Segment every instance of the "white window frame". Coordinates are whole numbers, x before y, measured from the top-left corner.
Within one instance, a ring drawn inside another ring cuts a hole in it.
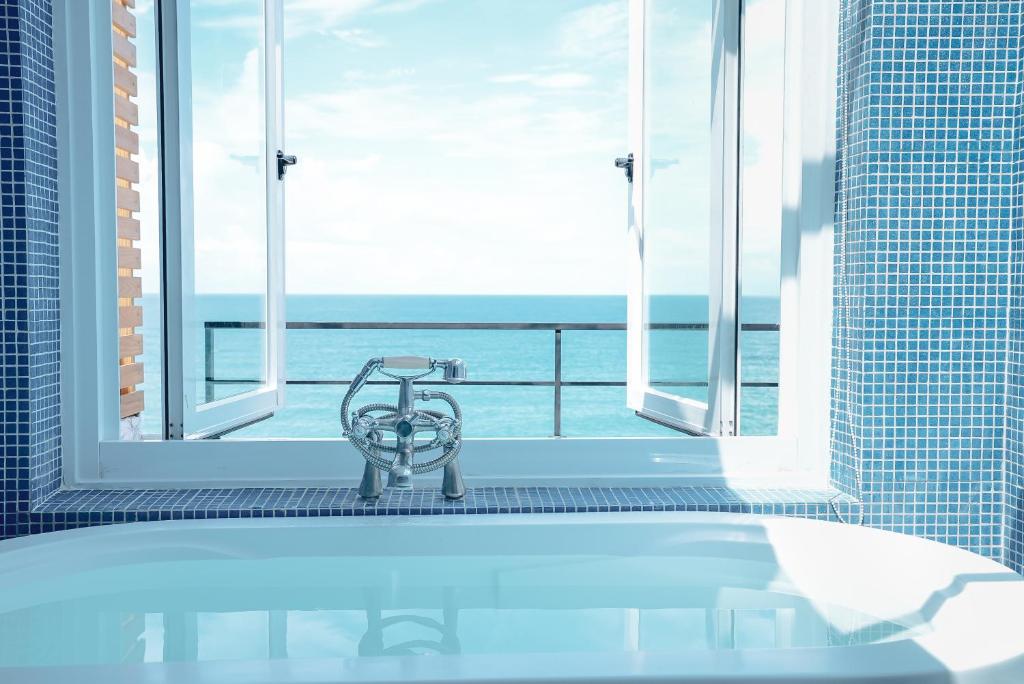
[[[738,388],[739,273],[740,219],[739,165],[741,124],[740,107],[740,46],[741,0],[712,0],[712,35],[723,37],[714,46],[710,109],[711,195],[708,300],[708,393],[706,403],[655,388],[650,384],[648,343],[649,301],[646,290],[644,257],[648,155],[645,118],[648,0],[630,0],[630,147],[634,175],[629,189],[628,250],[629,265],[627,347],[627,404],[637,415],[693,435],[733,436],[737,434]]]
[[[281,85],[282,3],[278,0],[262,0],[263,10],[264,82],[266,91],[264,169],[266,187],[267,277],[264,375],[266,382],[251,390],[207,403],[194,394],[203,379],[204,368],[190,351],[200,325],[195,308],[194,230],[191,75],[190,2],[166,0],[153,6],[161,34],[159,68],[163,87],[160,99],[160,157],[164,216],[161,247],[164,258],[163,285],[166,293],[163,310],[164,354],[162,374],[166,417],[163,433],[165,439],[197,439],[221,434],[269,417],[284,405],[285,394],[284,229],[284,183],[278,177],[276,151],[283,150],[283,102]]]
[[[787,0],[786,86],[783,170],[783,245],[778,434],[772,437],[467,439],[460,459],[470,486],[543,484],[620,485],[688,484],[741,486],[822,487],[827,486],[831,342],[832,236],[835,153],[835,97],[838,0]],[[118,418],[116,237],[110,226],[115,212],[110,4],[56,0],[54,36],[57,79],[61,249],[63,474],[65,486],[111,488],[230,486],[356,486],[362,471],[363,460],[343,439],[179,440],[136,442],[118,441]]]

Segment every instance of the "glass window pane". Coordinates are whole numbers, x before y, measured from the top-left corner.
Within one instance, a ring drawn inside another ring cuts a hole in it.
[[[742,107],[741,222],[741,276],[742,294],[740,319],[742,324],[779,324],[780,318],[782,175],[785,33],[785,0],[745,0],[744,5]],[[770,330],[745,330],[740,333],[741,367],[740,433],[744,435],[777,434],[778,388],[769,386],[779,381],[779,332]]]
[[[711,2],[678,2],[662,0],[647,1],[645,61],[644,122],[644,287],[648,317],[646,340],[649,381],[654,388],[707,403],[709,276],[712,63]],[[693,329],[693,324],[703,324],[704,328]]]
[[[239,0],[229,3],[213,0],[190,2],[194,232],[194,298],[191,304],[195,322],[193,339],[196,404],[248,392],[267,381],[267,350],[265,329],[268,319],[268,291],[266,139],[264,3],[260,0]],[[234,381],[211,388],[206,384],[205,324],[220,321],[241,321],[253,327],[217,332],[216,376]]]
[[[126,439],[158,437],[162,430],[162,410],[160,376],[162,357],[160,296],[161,268],[160,249],[159,170],[157,152],[157,100],[155,70],[155,30],[153,6],[151,2],[130,3],[125,0],[115,0],[121,11],[134,16],[136,24],[134,34],[115,21],[113,27],[114,96],[116,136],[117,232],[119,291],[119,363],[121,371],[121,438]]]

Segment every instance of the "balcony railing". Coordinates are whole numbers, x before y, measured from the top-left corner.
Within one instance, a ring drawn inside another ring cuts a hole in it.
[[[469,380],[460,384],[468,386],[552,387],[554,392],[553,405],[553,436],[561,436],[561,413],[562,387],[625,387],[626,381],[590,380],[564,380],[562,376],[562,333],[566,331],[626,331],[625,323],[441,322],[294,322],[286,322],[286,330],[434,330],[553,331],[553,377],[549,380]],[[205,390],[207,402],[214,401],[216,385],[258,384],[260,380],[240,378],[217,378],[216,373],[216,332],[222,330],[259,329],[264,327],[263,322],[243,321],[206,321],[204,325]],[[649,325],[651,330],[676,330],[699,331],[708,329],[708,323],[661,323]],[[352,379],[286,379],[287,385],[349,385]],[[745,332],[778,332],[781,326],[771,323],[743,323],[740,329]],[[651,383],[656,386],[695,387],[707,387],[707,380],[672,380]],[[778,382],[751,382],[743,381],[741,387],[778,388]],[[395,380],[368,381],[368,385],[397,385]],[[417,384],[432,385],[444,385],[444,381],[423,381]]]

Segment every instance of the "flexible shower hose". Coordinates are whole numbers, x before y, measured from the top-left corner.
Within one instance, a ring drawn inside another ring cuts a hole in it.
[[[344,397],[340,410],[340,417],[343,428],[343,434],[348,437],[367,462],[382,471],[389,471],[395,462],[379,455],[379,451],[398,454],[398,447],[357,437],[352,434],[352,426],[349,417],[349,409],[356,392],[349,391]],[[452,410],[455,423],[455,444],[446,448],[442,455],[432,460],[411,465],[413,474],[422,474],[445,466],[457,457],[461,449],[461,433],[462,415],[459,407],[453,396],[445,392],[431,391],[431,398],[438,398],[448,403]],[[398,406],[381,403],[373,403],[360,408],[357,412],[357,418],[374,411],[386,411],[384,418],[392,417],[398,413]],[[414,453],[423,452],[441,446],[440,440],[436,436],[432,441],[414,446]],[[436,421],[447,416],[439,412],[426,410],[415,410],[413,416],[426,416]]]

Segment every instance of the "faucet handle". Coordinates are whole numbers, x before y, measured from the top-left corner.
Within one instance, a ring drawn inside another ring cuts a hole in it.
[[[381,367],[391,369],[417,369],[428,370],[433,368],[433,360],[429,357],[407,356],[392,356],[381,358]]]

